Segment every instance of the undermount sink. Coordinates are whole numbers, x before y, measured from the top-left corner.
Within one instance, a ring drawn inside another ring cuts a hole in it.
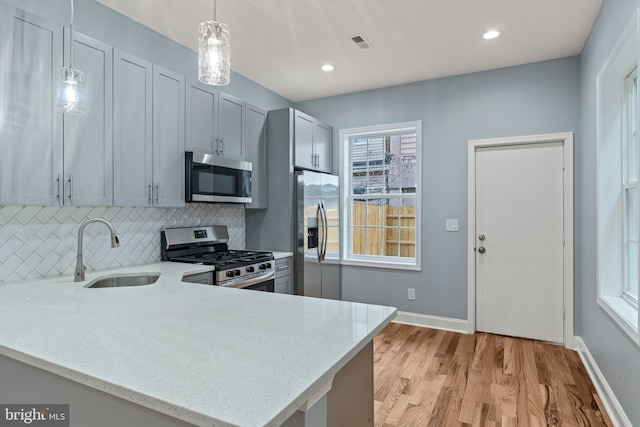
[[[161,275],[159,274],[141,274],[137,275],[133,274],[131,275],[113,276],[98,278],[86,285],[87,288],[104,288],[123,287],[149,285],[155,283]]]

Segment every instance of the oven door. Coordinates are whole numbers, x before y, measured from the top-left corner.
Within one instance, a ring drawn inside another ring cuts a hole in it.
[[[219,286],[262,291],[271,292],[275,291],[274,281],[275,275],[275,271],[268,271],[270,272],[260,274],[256,276],[252,277],[238,278],[226,280],[218,283]]]
[[[257,284],[248,286],[241,289],[243,289],[254,290],[268,292],[273,292],[275,291],[274,280],[272,279],[267,281],[261,282]]]
[[[251,172],[252,166],[250,162],[227,159],[207,154],[191,152],[186,152],[185,183],[185,202],[213,202],[236,203],[251,203]]]

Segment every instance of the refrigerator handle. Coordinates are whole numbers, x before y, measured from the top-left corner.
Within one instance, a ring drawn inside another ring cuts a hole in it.
[[[322,212],[323,218],[323,225],[324,229],[323,234],[323,240],[322,257],[322,261],[324,261],[326,256],[326,252],[328,244],[328,219],[325,205],[323,201],[321,201]]]
[[[316,219],[320,224],[319,230],[321,228],[324,234],[324,218],[322,215],[322,209],[321,202],[318,202],[317,205],[316,215]],[[322,263],[322,242],[324,239],[324,235],[322,240],[317,244],[316,249],[317,253],[318,263]]]

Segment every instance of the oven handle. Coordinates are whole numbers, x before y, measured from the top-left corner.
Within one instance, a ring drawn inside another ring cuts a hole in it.
[[[224,284],[220,284],[220,286],[224,287],[239,288],[243,288],[257,284],[266,281],[273,279],[275,276],[275,271],[270,271],[269,273],[252,278],[247,280],[243,279],[232,280]]]

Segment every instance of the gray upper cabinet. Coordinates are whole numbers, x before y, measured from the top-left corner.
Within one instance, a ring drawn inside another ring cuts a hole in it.
[[[331,127],[304,113],[294,110],[294,136],[295,166],[301,168],[333,173],[332,154],[332,129]]]
[[[114,204],[118,206],[147,206],[184,207],[184,129],[185,81],[184,77],[129,54],[115,50],[114,77]]]
[[[62,63],[62,28],[31,14],[0,3],[0,83],[0,139],[2,147],[0,158],[0,204],[23,204],[52,205],[58,203],[58,175],[62,169],[62,115],[55,110],[56,85],[55,76]]]
[[[201,152],[241,160],[245,160],[245,141],[246,137],[245,122],[246,107],[245,102],[240,99],[216,90],[212,86],[206,85],[194,79],[190,79],[187,86],[186,105],[186,146],[189,151]]]
[[[112,122],[113,104],[112,95],[113,47],[78,33],[74,33],[74,66],[85,73],[86,85],[85,114],[77,116],[64,115],[64,168],[65,191],[64,204],[92,206],[107,206],[113,204],[113,153]],[[65,51],[66,64],[68,62],[68,47]],[[69,37],[67,31],[64,38]]]
[[[246,208],[253,209],[267,209],[267,181],[268,177],[267,150],[267,131],[266,126],[267,112],[248,103],[246,106],[246,160],[252,162],[252,203],[245,205]]]
[[[217,154],[218,148],[217,134],[218,108],[218,91],[214,90],[212,86],[203,84],[197,80],[190,80],[187,86],[186,101],[186,146],[189,151]]]
[[[313,137],[314,119],[307,115],[298,111],[295,111],[294,133],[295,155],[295,166],[310,169],[315,169],[315,156],[313,148]]]
[[[185,92],[186,86],[185,77],[154,64],[153,69],[153,173],[154,177],[153,188],[153,205],[161,207],[179,207],[185,205],[184,189],[185,145]]]
[[[114,55],[114,204],[118,206],[151,206],[153,201],[152,146],[153,142],[152,89],[152,64],[146,61],[116,49]]]
[[[245,159],[245,102],[233,96],[220,92],[219,95],[219,117],[218,122],[219,130],[218,134],[219,144],[219,155],[230,158],[242,160]]]
[[[314,121],[313,140],[314,153],[316,154],[316,168],[321,171],[329,173],[333,173],[332,139],[333,128],[318,121]]]

